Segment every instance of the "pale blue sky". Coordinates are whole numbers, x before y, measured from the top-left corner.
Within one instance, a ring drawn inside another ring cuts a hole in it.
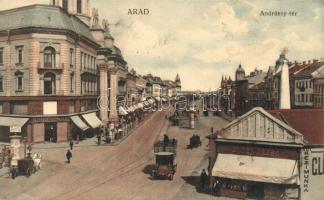
[[[268,65],[273,65],[283,47],[289,48],[288,59],[299,61],[324,58],[323,48],[324,38],[324,0],[299,1],[295,0],[248,0],[166,0],[162,1],[136,0],[90,0],[91,6],[99,8],[99,18],[107,18],[112,25],[111,29],[116,45],[120,47],[131,68],[142,74],[151,72],[164,78],[174,79],[177,72],[181,76],[184,89],[190,90],[194,89],[211,90],[218,88],[222,74],[234,76],[234,72],[240,62],[248,73],[256,67],[267,71]],[[6,9],[34,3],[49,3],[49,0],[0,0],[0,9]],[[259,16],[261,11],[293,11],[298,13],[296,17]],[[129,8],[148,8],[150,12],[149,16],[131,16],[127,14]]]

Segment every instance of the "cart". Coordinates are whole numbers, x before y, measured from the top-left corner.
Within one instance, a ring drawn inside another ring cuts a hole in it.
[[[190,138],[188,148],[190,149],[195,148],[201,146],[202,142],[201,144],[200,136],[198,135],[194,135]]]
[[[23,158],[18,160],[18,164],[17,171],[18,169],[17,175],[26,175],[26,177],[30,177],[31,174],[36,172],[36,168],[34,164],[34,160],[32,158],[26,157],[28,158]]]
[[[173,180],[173,177],[176,171],[177,166],[176,161],[176,154],[177,140],[173,139],[169,141],[171,142],[166,143],[162,141],[159,141],[154,144],[154,150],[156,163],[155,164],[151,175],[155,178],[168,178],[169,180]]]

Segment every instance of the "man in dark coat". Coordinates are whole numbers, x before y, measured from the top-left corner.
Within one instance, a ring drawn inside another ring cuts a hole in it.
[[[202,190],[206,189],[205,188],[206,183],[207,185],[208,179],[208,174],[207,176],[206,172],[204,168],[200,176],[200,181]]]
[[[72,154],[70,150],[67,150],[66,157],[68,161],[69,165],[70,163],[70,159],[72,158]]]
[[[169,143],[169,139],[168,135],[164,134],[164,145],[170,144]]]
[[[74,144],[72,139],[71,138],[69,145],[70,145],[70,149],[73,150],[73,146]]]

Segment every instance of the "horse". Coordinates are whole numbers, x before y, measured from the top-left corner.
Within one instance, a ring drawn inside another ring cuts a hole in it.
[[[40,170],[41,168],[41,160],[42,156],[39,154],[34,154],[32,158],[34,162],[34,166],[36,170]]]

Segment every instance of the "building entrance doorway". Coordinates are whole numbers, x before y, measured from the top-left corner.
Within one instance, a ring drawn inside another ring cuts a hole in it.
[[[57,123],[45,123],[45,141],[50,142],[57,142]]]
[[[261,183],[257,183],[253,184],[250,184],[248,187],[248,195],[247,193],[248,198],[255,199],[264,199],[264,185]]]

